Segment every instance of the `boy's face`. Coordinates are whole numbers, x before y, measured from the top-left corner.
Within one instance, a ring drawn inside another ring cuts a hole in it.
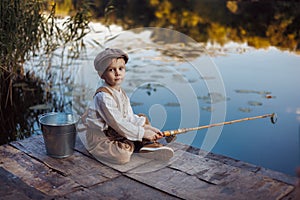
[[[118,89],[120,89],[122,83],[125,77],[125,73],[126,69],[125,64],[125,60],[122,58],[115,58],[117,59],[113,59],[111,65],[106,69],[101,78],[105,80],[105,82],[113,88]]]

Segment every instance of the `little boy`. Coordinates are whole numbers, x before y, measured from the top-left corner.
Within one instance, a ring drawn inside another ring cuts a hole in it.
[[[134,114],[128,97],[120,86],[125,77],[126,71],[126,64],[128,60],[128,55],[119,49],[113,49],[107,48],[96,56],[94,62],[94,66],[98,73],[99,77],[105,81],[104,85],[102,87],[98,88],[94,96],[94,107],[89,109],[85,122],[88,128],[86,135],[87,146],[88,150],[96,159],[118,164],[123,164],[128,163],[133,152],[137,152],[141,155],[148,158],[162,160],[169,160],[173,155],[173,150],[156,142],[156,140],[162,138],[163,136],[162,132],[156,128],[151,126],[146,117],[142,115],[138,115]]]

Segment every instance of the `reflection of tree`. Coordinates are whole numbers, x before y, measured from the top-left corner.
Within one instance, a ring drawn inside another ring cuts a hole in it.
[[[216,1],[206,0],[187,0],[183,1],[169,0],[159,0],[141,1],[133,0],[123,1],[119,0],[111,1],[104,1],[96,0],[94,4],[103,6],[107,2],[113,10],[109,15],[110,22],[122,25],[125,29],[149,26],[171,28],[188,35],[199,42],[215,42],[220,44],[224,44],[231,40],[237,42],[246,42],[251,46],[262,48],[272,45],[284,49],[288,49],[292,51],[298,51],[300,47],[300,33],[299,29],[300,13],[300,3],[290,1],[232,1],[220,0]],[[103,18],[103,9],[96,15]],[[96,13],[96,10],[92,12]]]

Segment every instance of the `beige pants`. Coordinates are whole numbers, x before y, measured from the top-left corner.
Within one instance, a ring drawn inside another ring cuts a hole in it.
[[[120,135],[114,130],[111,128],[103,132],[99,132],[99,130],[91,129],[87,130],[87,134],[86,137],[88,144],[96,144],[90,148],[89,152],[99,161],[105,161],[116,164],[124,164],[130,161],[131,156],[134,151],[138,151],[143,145],[147,141],[141,141],[143,142],[137,141],[135,142],[131,141]],[[148,119],[146,117],[146,124],[150,124]]]

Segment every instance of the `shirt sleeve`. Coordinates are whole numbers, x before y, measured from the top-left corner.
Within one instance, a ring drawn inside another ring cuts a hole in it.
[[[131,105],[129,104],[127,109],[128,111],[128,116],[131,122],[136,125],[139,126],[144,126],[146,121],[146,118],[143,116],[139,116],[133,113],[133,111]],[[128,101],[129,103],[129,98]]]
[[[95,106],[99,114],[107,124],[120,134],[130,140],[135,141],[142,141],[142,139],[144,135],[144,129],[142,126],[145,124],[141,124],[142,119],[138,120],[133,120],[132,116],[129,114],[125,116],[121,113],[118,107],[116,102],[111,95],[105,93],[105,92],[101,92],[96,95],[94,99],[95,101]]]

